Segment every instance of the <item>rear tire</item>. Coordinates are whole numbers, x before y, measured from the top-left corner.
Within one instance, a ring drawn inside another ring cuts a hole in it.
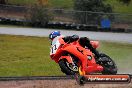
[[[107,55],[102,53],[101,52],[100,57],[102,60],[102,61],[98,63],[103,66],[104,70],[103,69],[102,74],[109,75],[110,75],[114,74],[112,75],[117,74],[117,70],[118,70],[116,65],[115,62]]]
[[[74,71],[70,69],[67,65],[67,63],[68,63],[66,59],[63,59],[59,61],[59,65],[61,69],[61,71],[67,75],[76,75],[74,74],[79,72],[78,71]]]

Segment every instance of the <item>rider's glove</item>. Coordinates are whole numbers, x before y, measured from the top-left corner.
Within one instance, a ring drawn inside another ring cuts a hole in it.
[[[76,41],[80,38],[79,37],[78,35],[74,35],[72,36],[71,37],[71,42]]]

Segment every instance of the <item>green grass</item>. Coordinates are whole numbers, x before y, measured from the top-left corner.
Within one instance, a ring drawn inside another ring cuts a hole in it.
[[[35,76],[40,75],[38,76],[47,75],[62,75],[62,74],[57,64],[49,58],[49,48],[50,44],[48,39],[47,38],[29,37],[20,36],[16,36],[0,35],[0,76]]]
[[[115,13],[116,12],[119,13],[117,12],[122,13],[132,13],[132,0],[128,6],[121,3],[116,0],[106,0],[106,3],[111,4],[112,7]],[[49,0],[49,6],[53,8],[60,8],[69,9],[73,9],[74,0]],[[36,3],[38,1],[36,0],[8,0],[9,5],[10,4],[25,5],[31,5]]]
[[[73,0],[49,0],[49,2],[51,6],[52,7],[57,8],[61,8],[66,9],[64,8],[68,9],[72,9],[73,7]]]
[[[18,36],[4,35],[0,35],[0,76],[47,76],[64,75],[60,70],[59,66],[55,62],[50,59],[49,54],[50,43],[48,39],[49,38],[41,37],[32,37]],[[107,42],[102,41],[104,42],[101,42],[101,47],[98,49],[106,53],[112,57],[116,62],[119,68],[124,69],[126,69],[131,68],[132,64],[132,53],[131,55],[132,49],[132,44],[128,44]]]
[[[49,0],[49,6],[53,8],[64,8],[62,9],[67,8],[68,9],[73,7],[73,0]],[[37,0],[9,0],[8,3],[10,4],[23,5],[30,5],[38,3],[37,2]]]
[[[128,6],[123,4],[124,3],[119,2],[116,0],[106,0],[106,3],[110,4],[112,7],[114,11],[114,12],[123,13],[132,13],[132,0]]]
[[[118,67],[120,72],[124,72],[122,71],[132,73],[132,69],[130,69],[132,65],[132,44],[121,43],[109,42],[103,42],[102,41],[101,46],[99,50],[101,50],[101,51],[106,53],[107,54],[113,59],[114,59],[114,60],[116,63]]]
[[[37,0],[8,0],[9,5],[10,4],[21,5],[30,5],[35,4]]]
[[[25,26],[17,25],[5,24],[0,24],[0,27],[11,27],[15,28],[13,27],[18,28],[31,28],[31,26]]]

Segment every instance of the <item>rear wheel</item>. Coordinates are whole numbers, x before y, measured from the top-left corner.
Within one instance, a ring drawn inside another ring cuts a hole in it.
[[[99,60],[99,64],[103,66],[104,70],[103,69],[102,74],[109,74],[107,75],[113,74],[117,74],[117,67],[115,63],[108,55],[101,53],[100,55],[100,59],[102,60]]]
[[[59,61],[59,65],[61,69],[61,71],[67,75],[75,75],[73,74],[78,73],[78,67],[76,63],[70,64],[72,63],[68,63],[66,59],[63,59]]]

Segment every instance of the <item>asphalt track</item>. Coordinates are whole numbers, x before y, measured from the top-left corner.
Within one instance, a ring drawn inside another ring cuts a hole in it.
[[[0,88],[132,88],[132,79],[130,83],[113,83],[115,84],[111,83],[107,84],[103,83],[97,84],[92,83],[91,85],[91,83],[87,83],[82,86],[79,85],[76,80],[72,79],[74,78],[67,77],[61,76],[63,77],[5,77],[7,78],[3,77],[1,78],[0,76]]]
[[[26,77],[0,77],[0,81],[14,81],[27,80],[74,80],[75,79],[74,76],[26,76],[28,77],[24,76]],[[129,75],[130,79],[131,79],[132,79],[132,75]],[[131,81],[132,81],[132,80],[131,80]]]
[[[66,36],[69,35],[77,34],[78,35],[81,37],[86,37],[86,36],[90,38],[90,39],[97,40],[101,40],[110,41],[117,42],[128,43],[132,44],[132,33],[118,33],[102,32],[98,32],[84,31],[80,31],[64,30],[59,30],[62,34]],[[47,37],[49,34],[50,33],[53,31],[58,30],[56,29],[37,28],[23,28],[9,27],[11,28],[7,27],[0,27],[0,34],[4,34],[17,35],[33,36],[43,37]]]

